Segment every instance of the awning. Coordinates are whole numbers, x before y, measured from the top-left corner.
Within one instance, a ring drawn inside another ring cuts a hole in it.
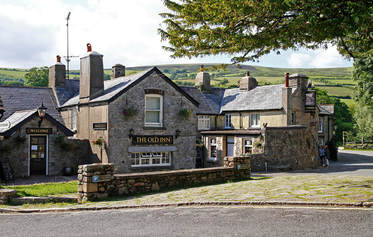
[[[175,151],[178,149],[174,146],[130,146],[128,149],[129,152],[168,152]]]

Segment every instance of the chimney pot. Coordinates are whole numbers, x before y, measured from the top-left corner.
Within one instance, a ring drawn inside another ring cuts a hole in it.
[[[285,73],[285,87],[289,87],[289,73]]]
[[[92,51],[92,47],[90,43],[87,43],[87,52],[91,52]]]

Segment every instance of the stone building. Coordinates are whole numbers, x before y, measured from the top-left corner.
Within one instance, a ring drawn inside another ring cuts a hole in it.
[[[210,82],[209,74],[202,70],[197,74],[194,87],[181,87],[187,92],[193,96],[201,104],[197,111],[199,136],[204,146],[202,153],[201,166],[205,167],[216,166],[221,166],[223,157],[228,156],[239,156],[243,154],[252,154],[259,147],[264,145],[265,140],[268,146],[272,141],[264,138],[266,129],[270,127],[282,128],[283,132],[295,126],[302,126],[306,129],[314,148],[312,157],[317,157],[317,139],[318,115],[319,111],[316,105],[316,93],[308,87],[308,77],[301,74],[285,75],[284,84],[277,85],[259,86],[255,78],[251,76],[249,72],[240,81],[236,88],[229,89],[215,88],[211,87]]]
[[[77,164],[97,162],[114,163],[117,172],[121,173],[203,167],[222,166],[223,157],[262,152],[264,156],[253,163],[263,168],[264,162],[283,167],[298,168],[314,167],[318,140],[329,139],[332,134],[329,107],[316,105],[316,94],[308,86],[308,78],[302,74],[286,75],[282,85],[259,86],[255,78],[248,73],[239,82],[237,88],[227,89],[211,87],[209,74],[201,68],[195,79],[195,86],[191,87],[176,85],[156,67],[135,74],[127,75],[123,65],[117,64],[112,67],[112,79],[104,81],[103,55],[93,51],[91,45],[87,44],[87,54],[80,58],[80,80],[65,80],[65,67],[57,56],[57,63],[49,68],[49,88],[33,88],[0,86],[0,118],[0,147],[3,151],[0,155],[0,162],[9,163],[16,171],[16,176],[26,176],[35,174],[58,175],[63,173],[64,168],[72,167],[76,170]],[[48,109],[43,121],[37,111],[42,104]],[[318,133],[319,124],[319,114],[325,130],[328,125],[327,133]],[[40,170],[34,172],[33,164],[39,158]],[[10,152],[5,152],[9,146],[13,148]],[[301,158],[302,150],[308,151]],[[296,152],[285,151],[287,147]]]
[[[191,96],[174,83],[155,67],[133,75],[126,76],[122,65],[114,65],[113,70],[113,79],[104,82],[103,55],[92,51],[89,45],[86,55],[81,58],[80,93],[65,101],[64,98],[58,100],[63,102],[59,108],[62,117],[65,123],[71,130],[76,131],[75,138],[91,141],[91,148],[101,162],[115,164],[116,172],[129,172],[191,168],[195,168],[195,148],[197,132],[197,119],[196,114],[199,103]],[[59,90],[59,94],[65,95],[65,89],[55,89],[55,91]]]
[[[33,175],[62,175],[65,168],[72,168],[84,163],[93,161],[83,156],[77,156],[77,154],[87,154],[84,143],[77,145],[71,143],[67,137],[73,136],[73,132],[64,125],[62,118],[57,109],[57,103],[50,88],[13,87],[4,86],[0,86],[0,93],[2,101],[2,114],[0,122],[0,173],[10,172],[14,177],[23,177]],[[40,117],[40,109],[47,109]]]

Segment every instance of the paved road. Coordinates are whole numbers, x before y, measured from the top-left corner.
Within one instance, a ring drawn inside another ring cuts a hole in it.
[[[272,175],[276,175],[311,174],[322,174],[345,175],[373,176],[373,151],[361,151],[343,150],[339,150],[338,157],[338,161],[330,161],[330,164],[328,168],[324,168],[309,170],[301,170],[289,172],[266,173]],[[266,174],[262,172],[254,173],[255,174]]]
[[[233,208],[210,207],[206,208],[173,208],[125,210],[90,212],[70,213],[38,214],[0,215],[0,236],[52,236],[56,237],[63,236],[163,236],[272,236],[373,236],[373,210],[341,209],[282,208],[255,208],[245,207]]]

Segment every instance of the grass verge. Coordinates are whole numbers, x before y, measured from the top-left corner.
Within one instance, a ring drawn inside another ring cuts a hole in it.
[[[38,196],[42,197],[54,195],[69,194],[76,193],[77,191],[77,181],[71,181],[71,182],[49,183],[38,184],[28,185],[6,186],[0,186],[0,188],[4,188],[17,190],[16,191],[18,196],[22,197],[29,196]]]

